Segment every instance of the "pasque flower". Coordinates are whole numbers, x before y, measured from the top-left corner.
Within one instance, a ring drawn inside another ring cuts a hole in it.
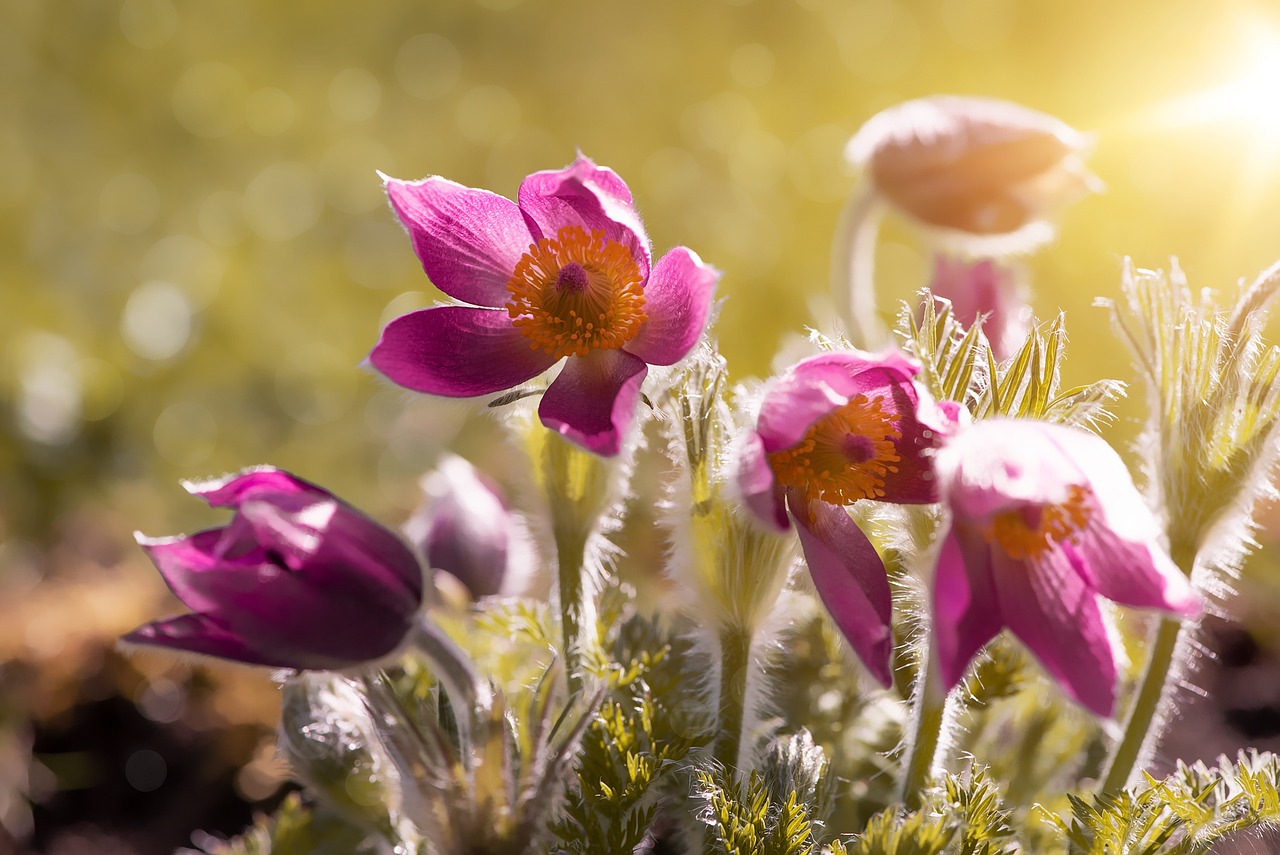
[[[405,525],[405,534],[418,548],[432,572],[444,572],[458,580],[473,599],[505,593],[519,593],[533,571],[533,554],[523,523],[507,506],[498,488],[465,459],[452,454],[443,456],[435,469],[422,479],[421,484],[427,500]]]
[[[218,480],[185,485],[213,507],[235,508],[235,515],[227,526],[171,538],[138,538],[173,593],[194,612],[145,625],[124,637],[125,642],[163,647],[264,666],[316,670],[340,669],[383,658],[397,649],[412,627],[423,596],[423,574],[412,551],[394,534],[324,490],[282,470],[263,467]]]
[[[956,685],[977,651],[1007,625],[1072,697],[1102,717],[1112,714],[1118,665],[1099,600],[1190,615],[1198,611],[1198,600],[1187,581],[1158,542],[1159,529],[1118,455],[1099,437],[1081,429],[1031,420],[989,419],[962,430],[937,452],[935,462],[940,493],[951,513],[951,528],[942,541],[934,591],[934,619],[938,660],[947,689]]]
[[[387,193],[429,278],[443,292],[464,303],[419,310],[391,321],[369,357],[374,368],[398,384],[417,391],[452,397],[477,397],[513,387],[568,359],[541,399],[539,414],[543,423],[593,452],[611,456],[620,450],[621,436],[632,415],[648,365],[671,365],[685,357],[706,325],[717,272],[686,247],[677,247],[652,265],[650,245],[626,184],[613,172],[581,156],[565,169],[533,173],[522,182],[516,202],[436,176],[413,182],[387,178]]]
[[[1010,102],[986,98],[934,95],[893,106],[868,120],[850,142],[846,153],[851,161],[865,170],[879,195],[898,209],[926,226],[973,236],[1011,235],[1031,226],[1046,233],[1045,220],[1058,209],[1099,186],[1083,165],[1082,155],[1090,139],[1056,118]]]
[[[786,531],[794,520],[813,582],[829,613],[872,674],[884,685],[890,684],[891,598],[885,567],[873,546],[844,508],[862,498],[905,504],[929,503],[938,500],[928,453],[950,427],[950,416],[912,381],[920,367],[900,353],[873,355],[850,349],[803,359],[771,384],[763,398],[756,428],[743,442],[738,479],[745,500],[759,518],[778,531]]]

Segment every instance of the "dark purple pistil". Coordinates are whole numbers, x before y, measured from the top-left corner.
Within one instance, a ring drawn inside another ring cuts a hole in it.
[[[556,290],[579,293],[585,290],[589,283],[587,271],[578,262],[569,262],[561,268],[556,281]]]

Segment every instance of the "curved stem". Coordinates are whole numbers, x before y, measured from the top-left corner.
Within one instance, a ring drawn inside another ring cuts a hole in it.
[[[1153,732],[1152,724],[1160,718],[1157,714],[1177,651],[1182,622],[1162,616],[1150,647],[1151,652],[1136,696],[1127,719],[1121,739],[1113,749],[1099,788],[1099,792],[1118,792],[1125,787],[1133,772],[1136,763],[1150,740],[1159,736]],[[1195,555],[1194,546],[1173,547],[1172,557],[1179,568],[1189,576],[1194,565]]]
[[[888,332],[879,320],[874,279],[875,255],[882,210],[878,197],[869,182],[850,195],[838,218],[832,253],[831,276],[832,295],[838,307],[847,306],[845,317],[853,345],[866,349],[876,349],[886,344]]]
[[[715,757],[726,769],[735,770],[740,769],[740,758],[743,732],[746,724],[746,703],[751,667],[751,650],[754,638],[752,631],[739,627],[727,626],[721,630],[719,639],[720,653],[720,688],[719,692],[718,729],[714,751]]]
[[[912,716],[912,725],[903,766],[904,771],[899,790],[899,800],[907,810],[914,810],[920,807],[920,793],[933,773],[945,717],[946,693],[943,688],[935,657],[926,640],[921,651]]]
[[[419,613],[411,632],[411,643],[427,661],[432,673],[446,693],[455,713],[462,756],[467,756],[470,739],[470,723],[477,710],[483,707],[487,708],[491,699],[488,687],[465,652],[423,613]]]

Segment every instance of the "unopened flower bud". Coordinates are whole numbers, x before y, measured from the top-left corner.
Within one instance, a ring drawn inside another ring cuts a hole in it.
[[[846,156],[864,171],[880,196],[901,211],[926,226],[971,236],[1010,236],[1024,231],[1027,242],[1038,242],[1051,234],[1045,221],[1060,208],[1099,188],[1099,181],[1088,172],[1080,158],[1090,139],[1058,119],[1009,102],[975,97],[935,96],[909,101],[883,111],[867,121],[847,146]]]
[[[1030,332],[1031,310],[1021,291],[1015,269],[1006,263],[991,259],[970,260],[942,253],[935,255],[933,275],[930,288],[934,296],[946,299],[951,303],[954,317],[968,328],[984,317],[983,330],[996,356],[1000,359],[1013,355]]]
[[[507,507],[497,487],[464,458],[448,455],[420,482],[427,500],[405,525],[406,535],[420,550],[432,570],[445,573],[463,584],[473,599],[494,595],[519,593],[524,589],[533,567],[531,550],[525,530],[519,519]]]

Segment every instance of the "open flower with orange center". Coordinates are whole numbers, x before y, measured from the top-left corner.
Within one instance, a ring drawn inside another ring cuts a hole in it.
[[[480,397],[516,386],[568,359],[541,399],[541,422],[591,451],[607,456],[618,453],[649,365],[674,365],[692,349],[706,324],[717,273],[688,248],[677,247],[651,265],[650,245],[626,184],[613,172],[581,156],[565,169],[533,173],[522,182],[516,202],[436,176],[413,182],[387,178],[386,187],[393,209],[408,232],[425,271],[437,288],[467,305],[438,306],[403,315],[389,323],[368,359],[376,370],[407,389],[451,397]]]
[[[1137,491],[1122,460],[1104,440],[1082,429],[1031,420],[989,419],[964,429],[937,452],[935,462],[941,496],[951,510],[952,524],[941,545],[934,590],[934,622],[939,666],[948,690],[959,682],[971,658],[1006,625],[1018,636],[1070,696],[1095,713],[1109,717],[1115,704],[1116,657],[1098,597],[1131,606],[1193,615],[1199,608],[1197,596],[1159,543],[1159,527]]]
[[[861,498],[908,504],[934,503],[938,497],[928,453],[952,426],[951,414],[935,403],[913,380],[920,367],[900,353],[874,355],[849,349],[804,359],[771,383],[763,399],[756,427],[743,444],[737,478],[746,502],[760,519],[781,533],[794,519],[814,586],[833,619],[874,677],[887,687],[891,681],[891,596],[885,568],[874,547],[844,509]]]

